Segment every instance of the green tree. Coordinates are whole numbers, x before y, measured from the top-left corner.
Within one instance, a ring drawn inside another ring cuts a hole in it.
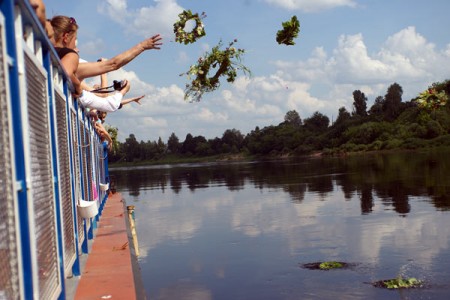
[[[363,117],[367,116],[367,98],[364,93],[359,90],[355,90],[353,93],[353,100],[354,98],[353,106],[354,110],[353,111],[353,115]]]
[[[206,137],[200,136],[193,137],[189,132],[186,136],[185,140],[182,145],[181,149],[181,153],[189,155],[194,155],[198,154],[196,150],[198,145],[201,143],[207,143]]]
[[[259,150],[261,146],[261,135],[262,135],[259,127],[257,126],[256,125],[255,129],[245,136],[244,143],[245,146],[249,153],[254,154],[260,153],[259,152]]]
[[[185,138],[184,142],[182,144],[181,149],[181,153],[190,155],[194,154],[196,145],[193,137],[192,134],[188,133]]]
[[[212,154],[212,151],[209,143],[207,142],[203,142],[199,141],[196,146],[195,153],[197,155],[203,156],[207,156]]]
[[[327,134],[327,139],[329,140],[330,146],[331,147],[337,147],[341,145],[341,144],[345,142],[343,135],[343,134],[348,127],[353,123],[352,120],[351,114],[349,113],[345,107],[340,107],[339,110],[336,120],[328,131]]]
[[[213,154],[217,154],[221,153],[222,147],[222,140],[220,138],[216,137],[213,139],[209,139],[208,142],[209,146],[210,144],[211,153]]]
[[[160,157],[165,154],[167,149],[166,145],[162,140],[160,136],[157,141],[156,146],[158,157]]]
[[[302,125],[302,121],[300,117],[300,116],[296,110],[292,110],[287,112],[284,118],[285,123],[288,124],[289,124],[295,127],[299,127]]]
[[[349,141],[354,144],[369,144],[373,142],[383,134],[388,134],[391,127],[390,123],[384,122],[368,122],[361,125],[350,127],[344,134]]]
[[[134,134],[130,134],[128,138],[126,138],[124,145],[124,149],[126,161],[131,162],[138,158],[139,156],[139,144],[137,140],[136,139]]]
[[[385,100],[383,108],[384,113],[386,120],[391,121],[395,120],[395,118],[399,116],[401,112],[402,95],[403,93],[402,87],[397,83],[393,83],[388,89],[386,94],[384,98]]]
[[[344,123],[349,120],[350,120],[351,116],[351,115],[347,110],[345,107],[340,107],[342,108],[339,108],[338,116],[336,120],[333,125],[336,126]]]
[[[175,154],[179,153],[181,146],[181,145],[177,136],[172,131],[172,133],[169,138],[167,144],[167,148],[170,153]]]
[[[374,102],[374,103],[369,110],[369,115],[375,117],[381,117],[383,113],[384,102],[385,102],[384,98],[381,96],[377,96]]]
[[[239,130],[233,129],[227,129],[223,134],[221,141],[222,141],[222,149],[228,149],[227,152],[231,151],[233,148],[235,152],[239,151],[242,147],[244,139],[244,137]]]
[[[311,131],[319,133],[323,132],[328,128],[329,124],[329,118],[321,113],[317,111],[311,116],[311,117],[304,120],[304,127]]]

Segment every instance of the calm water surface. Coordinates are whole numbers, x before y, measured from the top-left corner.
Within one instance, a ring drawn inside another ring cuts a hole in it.
[[[278,299],[450,299],[450,153],[399,153],[339,158],[325,158],[245,163],[226,163],[192,164],[116,170],[110,171],[117,179],[117,190],[121,192],[128,205],[135,205],[138,237],[141,255],[139,259],[144,285],[149,299],[193,299],[197,300]],[[426,281],[426,288],[396,291],[373,287],[370,283],[378,280],[394,278],[400,275]],[[331,260],[351,263],[350,269],[325,271],[304,269],[303,264]]]

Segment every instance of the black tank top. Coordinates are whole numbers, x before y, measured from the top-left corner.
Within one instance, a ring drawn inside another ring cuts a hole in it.
[[[74,53],[78,55],[78,53],[74,50],[69,48],[65,48],[55,47],[55,49],[60,59],[62,59],[66,54],[70,53]]]

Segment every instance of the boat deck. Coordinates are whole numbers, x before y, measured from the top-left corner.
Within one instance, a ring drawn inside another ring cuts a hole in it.
[[[104,209],[96,232],[96,236],[93,243],[75,293],[75,299],[85,300],[94,299],[125,299],[129,300],[136,299],[136,291],[132,263],[132,259],[127,231],[127,215],[123,199],[120,193],[110,194]]]

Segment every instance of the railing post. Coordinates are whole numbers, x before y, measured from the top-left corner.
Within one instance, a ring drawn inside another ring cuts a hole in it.
[[[58,253],[59,259],[58,259],[60,270],[60,279],[62,291],[61,294],[65,294],[65,281],[64,270],[65,270],[63,246],[63,227],[61,203],[61,192],[59,188],[58,153],[58,143],[56,139],[57,135],[56,130],[57,130],[56,126],[55,101],[52,77],[52,66],[50,56],[48,51],[43,52],[43,65],[47,72],[47,90],[49,102],[50,129],[51,133],[50,137],[51,139],[51,149],[53,158],[53,175],[54,179],[55,201],[55,209],[57,233]]]

